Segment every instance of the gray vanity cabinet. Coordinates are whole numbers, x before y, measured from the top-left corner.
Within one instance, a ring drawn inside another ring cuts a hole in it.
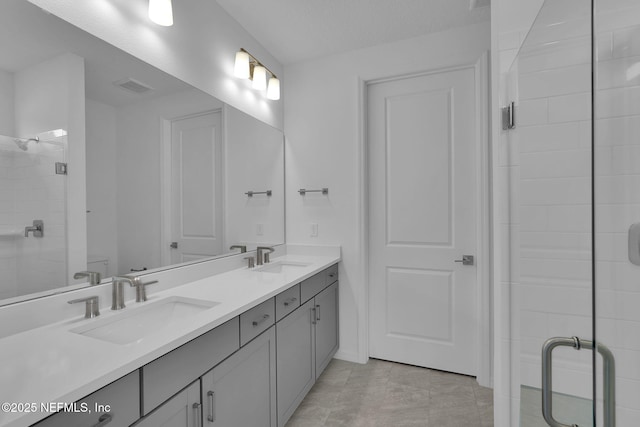
[[[317,379],[329,363],[336,352],[338,347],[338,283],[336,282],[315,296],[315,313],[316,317],[315,326],[315,369]]]
[[[36,424],[37,427],[79,427],[103,425],[111,427],[127,427],[139,418],[140,399],[139,378],[139,371],[137,370],[76,402],[77,410],[87,409],[92,412],[60,412],[51,416]],[[107,404],[110,411],[104,411]]]
[[[277,382],[278,426],[283,426],[291,416],[313,385],[315,381],[315,372],[314,327],[312,320],[314,303],[312,299],[278,322],[276,328],[278,352],[277,357]]]
[[[271,327],[202,377],[203,426],[213,426],[228,427],[239,426],[246,427],[276,427],[276,340],[275,327]]]
[[[199,427],[201,419],[200,381],[198,380],[177,394],[137,423],[134,427]]]
[[[277,364],[278,388],[277,392],[278,412],[278,426],[284,426],[337,351],[338,345],[338,297],[337,264],[301,283],[301,301],[308,300],[303,304],[276,324],[277,344]]]

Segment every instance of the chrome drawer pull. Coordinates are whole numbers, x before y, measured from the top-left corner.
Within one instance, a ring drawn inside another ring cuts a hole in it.
[[[212,391],[208,391],[207,393],[209,404],[209,413],[207,419],[210,422],[215,422],[214,401],[214,397],[215,393]]]
[[[269,314],[264,314],[259,320],[255,320],[251,323],[254,327],[258,326],[263,323],[268,319],[270,318]]]
[[[113,418],[111,414],[105,413],[99,417],[98,422],[91,427],[101,427],[106,425],[110,423]]]
[[[316,311],[316,307],[315,306],[310,309],[311,311],[311,321],[314,326],[317,322],[316,317],[317,313]]]
[[[296,297],[291,297],[284,301],[284,305],[287,306],[288,306],[298,300],[297,299]]]
[[[194,403],[192,406],[193,409],[194,423],[193,422],[194,427],[199,427],[200,425],[200,418],[199,409],[201,405],[200,403]]]
[[[321,320],[320,313],[320,305],[316,305],[316,320],[319,321]]]

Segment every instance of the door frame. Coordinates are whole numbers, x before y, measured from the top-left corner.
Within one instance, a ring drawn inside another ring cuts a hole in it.
[[[492,304],[492,265],[491,238],[492,199],[490,173],[491,169],[489,139],[489,54],[486,50],[475,62],[462,64],[414,73],[368,80],[359,79],[359,115],[358,160],[357,171],[359,194],[357,201],[358,221],[360,225],[358,232],[359,259],[361,268],[360,275],[363,279],[363,286],[358,305],[363,308],[357,318],[361,326],[358,338],[358,346],[361,357],[359,361],[364,363],[370,356],[369,341],[370,300],[369,283],[369,241],[368,237],[369,223],[369,179],[367,120],[368,101],[367,96],[368,85],[383,82],[465,69],[473,69],[476,85],[476,109],[477,113],[476,134],[479,135],[476,156],[476,204],[478,211],[476,222],[476,235],[477,247],[476,251],[477,267],[476,271],[477,293],[476,298],[478,321],[477,327],[478,345],[476,358],[477,364],[477,382],[483,386],[492,387],[493,383],[492,367],[493,327],[491,320]]]
[[[190,114],[171,117],[161,117],[160,144],[160,177],[161,189],[160,202],[161,206],[160,215],[160,219],[161,227],[160,231],[161,253],[161,261],[163,267],[171,265],[171,251],[168,242],[170,242],[172,234],[172,208],[171,204],[172,168],[172,149],[171,145],[172,139],[172,123],[175,121],[198,117],[214,113],[221,113],[221,133],[222,137],[221,146],[221,150],[222,166],[221,175],[223,179],[221,195],[223,213],[226,199],[225,172],[225,143],[226,139],[225,118],[225,109],[222,107]],[[226,244],[225,223],[225,215],[223,214],[221,219],[222,221],[222,236],[223,248]]]

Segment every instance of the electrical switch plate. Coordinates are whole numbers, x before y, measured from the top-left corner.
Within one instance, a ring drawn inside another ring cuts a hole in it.
[[[318,224],[316,223],[312,223],[310,227],[310,236],[313,237],[317,237],[318,235]]]
[[[630,226],[628,236],[628,255],[630,262],[636,265],[640,265],[640,223],[635,223]]]
[[[262,236],[264,233],[264,224],[260,223],[256,225],[256,233],[258,236]]]

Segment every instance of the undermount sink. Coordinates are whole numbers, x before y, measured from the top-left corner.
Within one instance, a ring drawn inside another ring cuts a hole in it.
[[[294,271],[311,265],[312,264],[307,263],[288,261],[277,261],[263,266],[255,269],[255,271],[265,272],[272,273],[281,273],[290,271]]]
[[[216,302],[175,296],[174,296],[151,303],[144,307],[132,309],[127,309],[115,316],[97,320],[92,320],[89,324],[70,330],[74,333],[118,344],[128,344],[139,341],[149,335],[160,332],[169,325],[183,321],[220,303]]]

